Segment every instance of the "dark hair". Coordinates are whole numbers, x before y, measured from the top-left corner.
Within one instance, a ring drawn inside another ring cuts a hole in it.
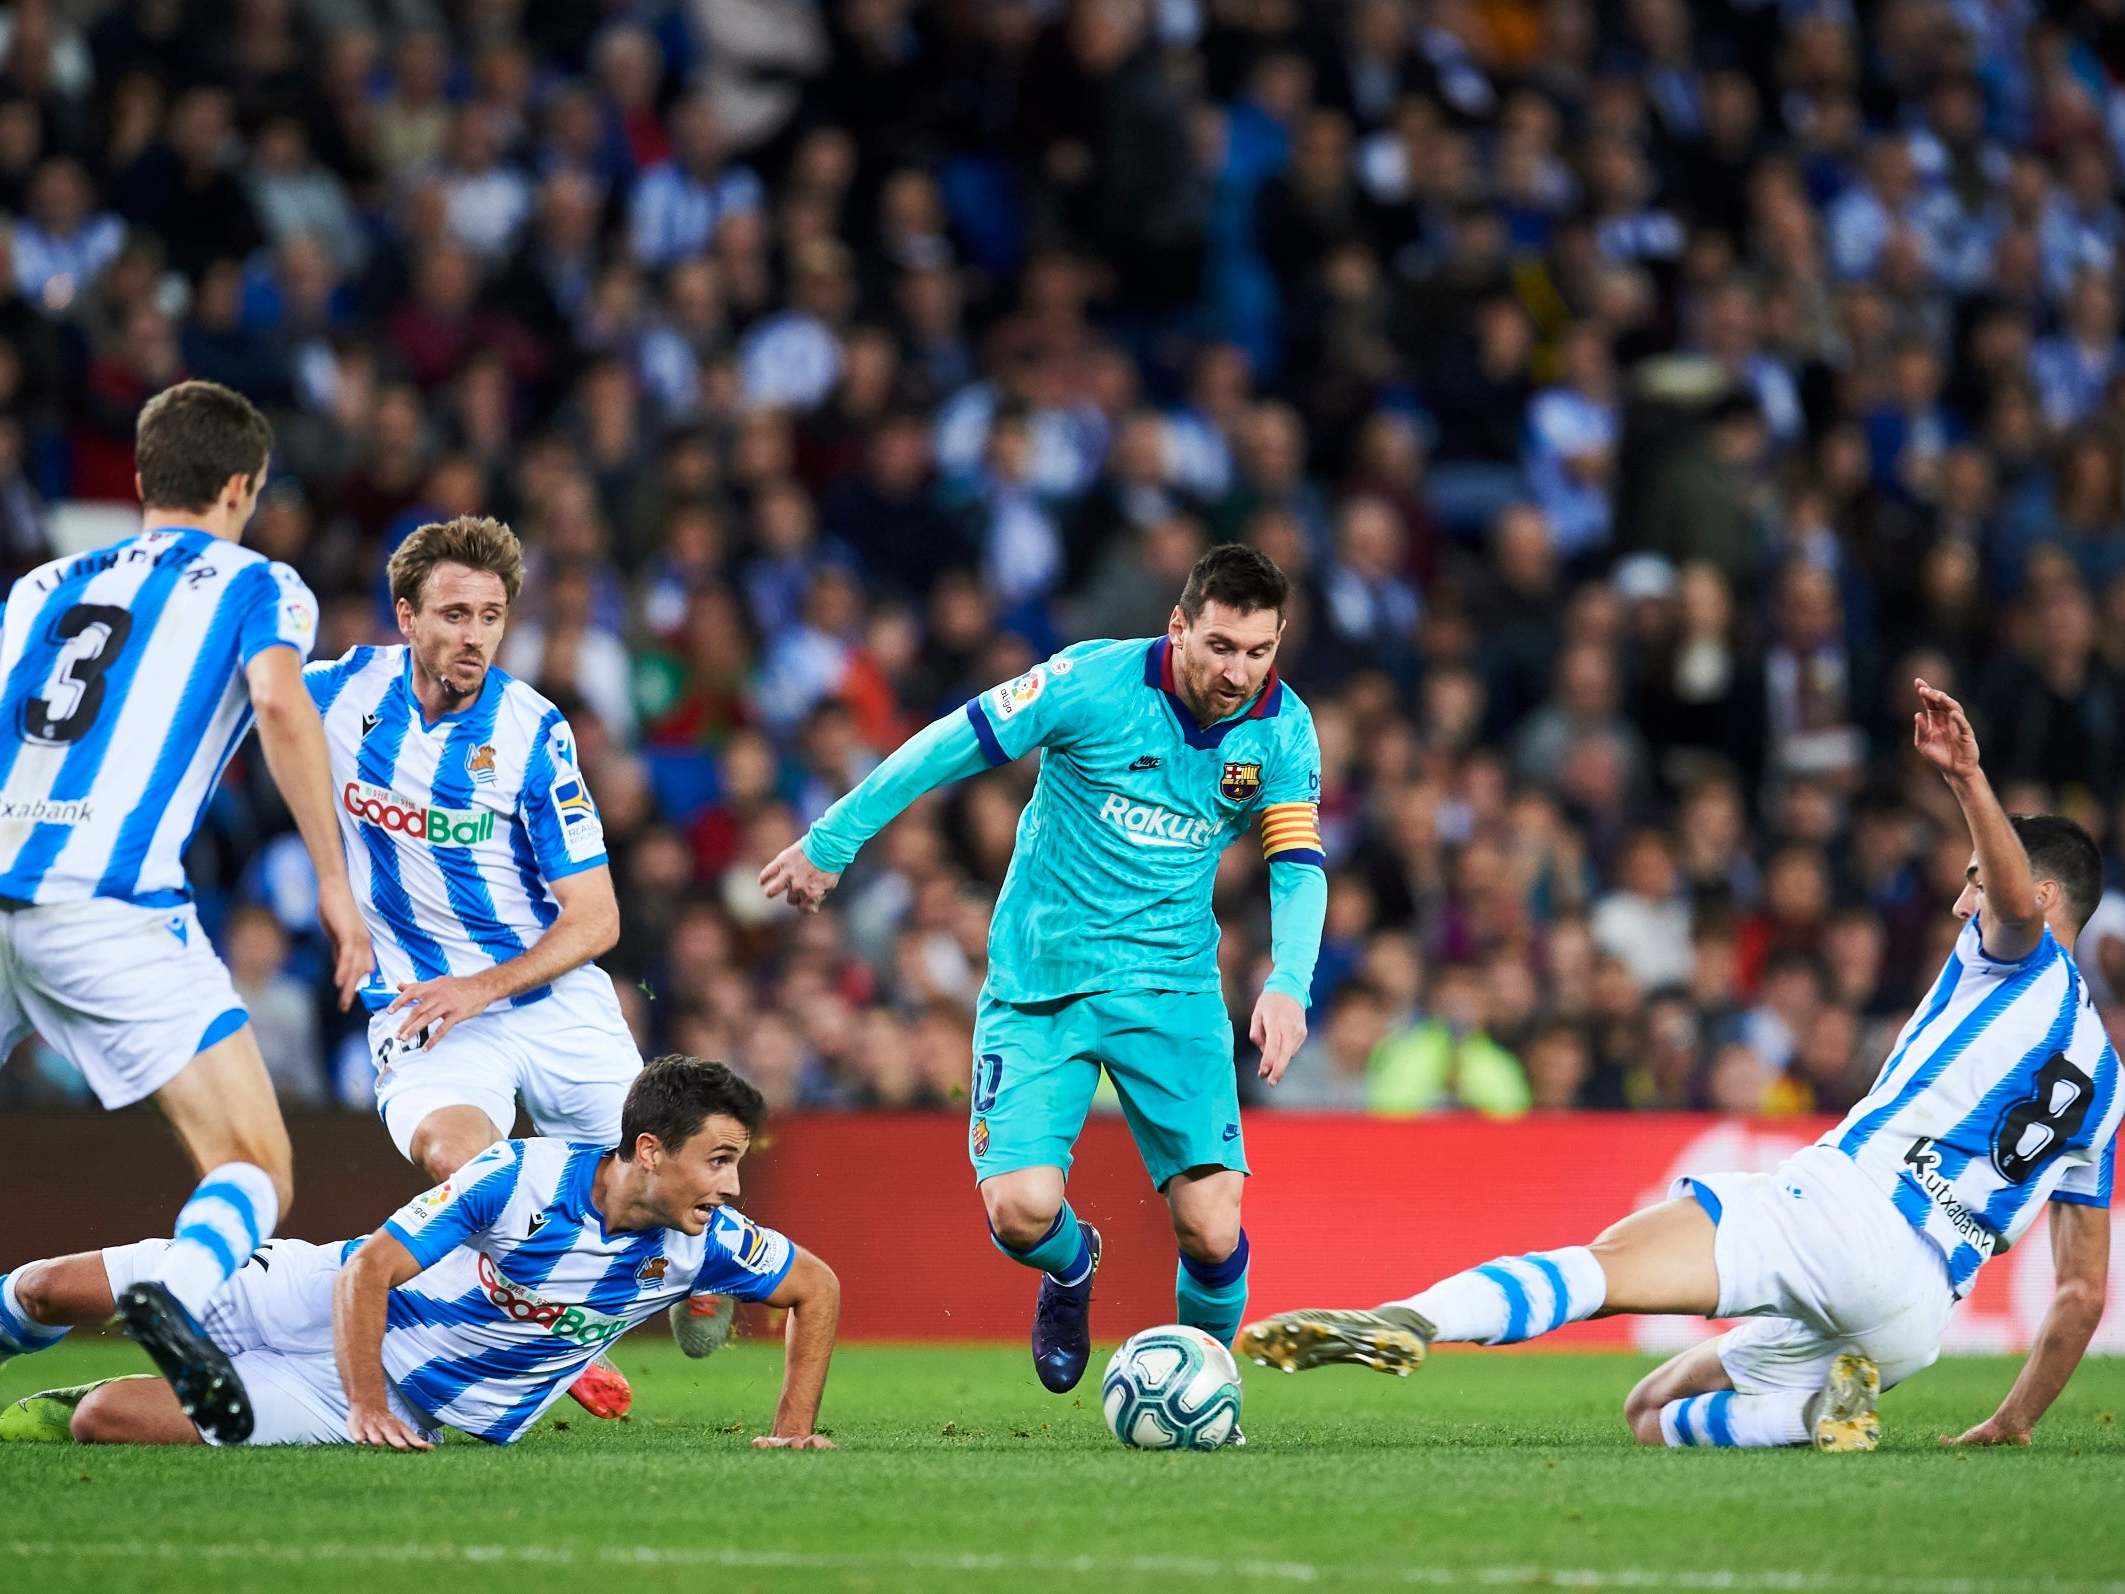
[[[669,1054],[646,1064],[634,1081],[623,1104],[618,1156],[631,1161],[640,1134],[653,1134],[665,1147],[676,1149],[696,1134],[709,1117],[722,1114],[738,1121],[750,1136],[757,1134],[765,1113],[765,1100],[757,1089],[723,1063]]]
[[[2059,815],[2016,815],[2009,819],[2026,853],[2035,879],[2054,879],[2061,885],[2076,929],[2087,922],[2099,903],[2103,888],[2102,858],[2094,841],[2078,823]]]
[[[137,418],[135,456],[143,508],[196,511],[212,507],[232,476],[255,480],[265,469],[274,437],[266,417],[242,395],[213,382],[192,380],[175,384],[148,401]]]
[[[1239,544],[1222,544],[1209,549],[1193,565],[1179,600],[1179,607],[1191,625],[1198,619],[1207,603],[1215,602],[1244,614],[1272,608],[1282,617],[1289,597],[1289,581],[1274,562],[1254,548]]]

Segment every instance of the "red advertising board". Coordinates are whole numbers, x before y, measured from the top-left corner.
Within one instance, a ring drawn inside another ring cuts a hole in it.
[[[1827,1120],[1736,1121],[1697,1116],[1550,1115],[1503,1122],[1456,1116],[1393,1121],[1349,1116],[1255,1112],[1246,1119],[1246,1143],[1255,1174],[1246,1191],[1246,1221],[1253,1251],[1251,1311],[1307,1304],[1368,1304],[1410,1293],[1444,1274],[1503,1254],[1584,1242],[1622,1215],[1661,1198],[1679,1173],[1768,1169],[1827,1127]],[[1017,1339],[1027,1330],[1035,1281],[992,1250],[966,1155],[964,1121],[939,1115],[803,1115],[782,1121],[747,1173],[746,1209],[822,1253],[844,1280],[846,1337],[866,1340]],[[1121,1122],[1102,1116],[1087,1126],[1071,1181],[1072,1203],[1107,1239],[1094,1322],[1101,1341],[1171,1318],[1175,1252],[1163,1203],[1150,1187]],[[2019,1246],[1989,1265],[1950,1326],[1949,1349],[2024,1349],[2049,1302],[2051,1273],[2042,1222]],[[1576,1325],[1543,1344],[1672,1350],[1711,1330],[1697,1319],[1618,1319]],[[2099,1333],[2095,1349],[2125,1349],[2125,1320],[2113,1312]]]
[[[1678,1173],[1770,1168],[1826,1125],[1802,1120],[1748,1122],[1696,1116],[1559,1115],[1500,1122],[1458,1116],[1397,1120],[1257,1111],[1246,1118],[1253,1311],[1305,1304],[1376,1304],[1493,1256],[1587,1241],[1616,1218],[1662,1197]],[[860,1340],[1021,1340],[1028,1327],[1035,1280],[991,1248],[967,1157],[965,1117],[943,1114],[799,1114],[776,1120],[743,1168],[745,1209],[824,1255],[844,1280],[845,1337]],[[173,1139],[152,1113],[10,1114],[10,1154],[0,1161],[0,1264],[163,1234],[194,1179]],[[1100,1341],[1171,1318],[1175,1251],[1163,1202],[1150,1188],[1121,1121],[1098,1115],[1080,1140],[1070,1197],[1108,1240],[1094,1320]],[[423,1185],[370,1116],[331,1114],[293,1117],[298,1199],[283,1232],[323,1241],[368,1231]],[[2052,1275],[2042,1223],[1988,1267],[1951,1324],[1950,1349],[2024,1349],[2049,1302]],[[1708,1331],[1702,1321],[1613,1320],[1574,1326],[1542,1344],[1673,1349]],[[2098,1332],[2096,1349],[2125,1350],[2125,1312],[2111,1312]],[[2125,1295],[2125,1279],[2113,1274],[2113,1300]]]

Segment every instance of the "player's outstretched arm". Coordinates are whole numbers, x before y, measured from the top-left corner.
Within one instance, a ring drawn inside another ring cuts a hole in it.
[[[2016,961],[2034,949],[2043,938],[2044,922],[2028,857],[1982,770],[1975,734],[1960,704],[1920,678],[1914,681],[1921,707],[1914,715],[1914,747],[1941,773],[1959,802],[1970,828],[1984,894],[1980,926],[1986,954],[2001,961]]]
[[[425,1044],[432,1047],[458,1023],[500,1002],[555,980],[609,950],[619,939],[620,915],[609,866],[601,865],[546,882],[560,908],[556,918],[536,941],[517,956],[471,976],[448,976],[403,984],[386,1012],[405,1012],[398,1034],[403,1041],[426,1029]]]
[[[290,647],[270,646],[257,653],[244,670],[266,764],[292,815],[317,875],[319,917],[334,950],[334,981],[342,1011],[347,1011],[375,964],[368,932],[353,897],[333,803],[331,770],[320,716],[303,678],[301,657]]]
[[[404,1451],[432,1449],[430,1443],[406,1426],[390,1409],[381,1353],[390,1290],[419,1274],[422,1266],[402,1242],[385,1229],[368,1238],[341,1269],[334,1286],[333,1323],[336,1362],[349,1403],[348,1436],[356,1444]]]
[[[2011,1390],[1991,1417],[1956,1437],[1942,1436],[1942,1444],[2029,1445],[2032,1430],[2061,1392],[2081,1360],[2104,1312],[2110,1254],[2111,1223],[2108,1207],[2054,1201],[2049,1220],[2056,1281],[2054,1297],[2026,1363]]]
[[[788,1308],[785,1373],[771,1435],[755,1437],[753,1448],[834,1449],[832,1441],[814,1431],[838,1327],[841,1288],[832,1270],[812,1253],[799,1247],[790,1269],[766,1304]]]
[[[816,911],[862,846],[921,796],[938,786],[976,774],[996,761],[986,755],[970,717],[963,711],[940,718],[906,741],[814,822],[805,836],[778,855],[760,872],[760,885],[770,900],[786,901],[806,912]]]

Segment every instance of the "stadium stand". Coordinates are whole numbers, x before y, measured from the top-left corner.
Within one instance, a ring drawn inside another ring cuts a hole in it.
[[[131,496],[131,423],[145,397],[183,375],[236,385],[274,416],[273,482],[249,535],[326,599],[323,657],[392,632],[382,561],[422,521],[477,509],[510,519],[535,562],[503,663],[568,708],[607,825],[627,923],[612,966],[645,1047],[731,1058],[782,1107],[944,1105],[963,1091],[987,915],[1033,769],[1004,769],[912,810],[810,920],[770,908],[752,884],[760,865],[912,729],[1074,638],[1159,631],[1188,564],[1214,540],[1254,542],[1298,581],[1281,667],[1317,715],[1332,897],[1308,1046],[1272,1105],[1380,1111],[1681,1108],[1843,1111],[1944,953],[1969,844],[1941,783],[1908,754],[1914,674],[1966,699],[2010,809],[2061,808],[2125,849],[2125,353],[2119,327],[2125,28],[2118,6],[2005,0],[1621,0],[237,0],[17,1],[0,16],[0,559],[11,577],[101,527]],[[362,1105],[370,1063],[323,997],[304,861],[252,750],[233,772],[189,856],[288,1098]],[[1236,847],[1220,884],[1227,994],[1242,1036],[1268,946],[1263,864]],[[2125,1000],[2125,896],[2110,897],[2079,950],[2101,1004]],[[0,1102],[67,1100],[80,1082],[32,1045],[0,1070]]]

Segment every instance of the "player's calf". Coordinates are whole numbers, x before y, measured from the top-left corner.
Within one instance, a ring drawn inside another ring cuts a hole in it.
[[[201,1443],[200,1432],[165,1382],[144,1378],[119,1378],[88,1386],[75,1404],[69,1422],[70,1437],[78,1444],[180,1445]]]
[[[1249,1247],[1241,1221],[1241,1198],[1245,1177],[1235,1169],[1204,1167],[1178,1173],[1164,1186],[1180,1254],[1175,1279],[1176,1321],[1207,1332],[1224,1344],[1231,1345],[1244,1317],[1248,1291]]]
[[[275,1222],[293,1201],[292,1149],[271,1082],[251,1028],[246,1024],[204,1048],[155,1095],[155,1102],[208,1182],[222,1167],[249,1167],[261,1172]]]

